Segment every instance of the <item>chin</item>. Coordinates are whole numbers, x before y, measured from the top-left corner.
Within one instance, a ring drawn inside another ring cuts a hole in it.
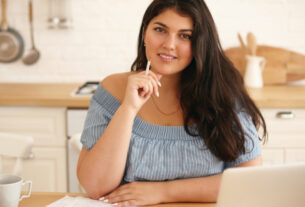
[[[156,66],[157,69],[153,69],[152,71],[158,74],[165,75],[172,75],[180,73],[183,69],[179,69],[177,68],[173,65],[168,65],[164,66],[164,65],[162,66]]]
[[[167,76],[176,75],[181,73],[181,71],[156,71],[154,72],[163,76]]]

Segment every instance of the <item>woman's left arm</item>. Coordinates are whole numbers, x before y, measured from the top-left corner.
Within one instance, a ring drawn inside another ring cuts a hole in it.
[[[105,202],[106,201],[110,203],[116,203],[123,206],[134,205],[151,205],[161,203],[184,202],[216,202],[221,180],[222,174],[218,174],[212,176],[197,178],[193,178],[169,181],[165,182],[134,182],[127,184],[123,185],[119,187],[111,193],[103,198]],[[262,157],[261,156],[249,161],[241,164],[235,167],[257,166],[262,164]]]

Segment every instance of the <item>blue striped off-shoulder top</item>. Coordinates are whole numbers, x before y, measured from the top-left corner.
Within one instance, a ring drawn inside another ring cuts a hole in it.
[[[250,118],[245,112],[239,111],[237,113],[246,135],[246,153],[240,155],[235,162],[224,162],[213,155],[207,148],[202,138],[198,136],[196,137],[188,135],[182,126],[165,126],[153,125],[145,121],[138,117],[135,118],[132,131],[126,164],[125,173],[122,182],[145,181],[163,181],[187,178],[202,177],[222,173],[225,168],[232,167],[255,158],[261,154],[260,144],[257,131]],[[90,101],[90,105],[81,137],[81,142],[88,151],[97,143],[117,109],[121,103],[104,88],[100,85]],[[196,130],[196,126],[194,125],[189,129]]]

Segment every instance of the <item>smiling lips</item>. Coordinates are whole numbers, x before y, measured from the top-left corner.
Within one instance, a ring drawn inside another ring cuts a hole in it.
[[[172,55],[161,53],[159,54],[158,55],[162,61],[167,62],[171,62],[175,60],[176,59],[178,58]]]

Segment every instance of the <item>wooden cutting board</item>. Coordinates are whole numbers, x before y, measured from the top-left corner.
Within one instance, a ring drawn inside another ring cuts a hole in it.
[[[256,55],[265,57],[266,61],[266,65],[263,73],[263,77],[264,85],[285,84],[285,83],[305,79],[305,56],[301,54],[281,48],[274,47],[263,45],[257,46]],[[244,50],[240,47],[229,48],[229,49],[225,50],[225,53],[229,59],[233,62],[234,66],[240,71],[242,75],[244,75],[246,66],[246,57],[245,59],[246,54]]]

